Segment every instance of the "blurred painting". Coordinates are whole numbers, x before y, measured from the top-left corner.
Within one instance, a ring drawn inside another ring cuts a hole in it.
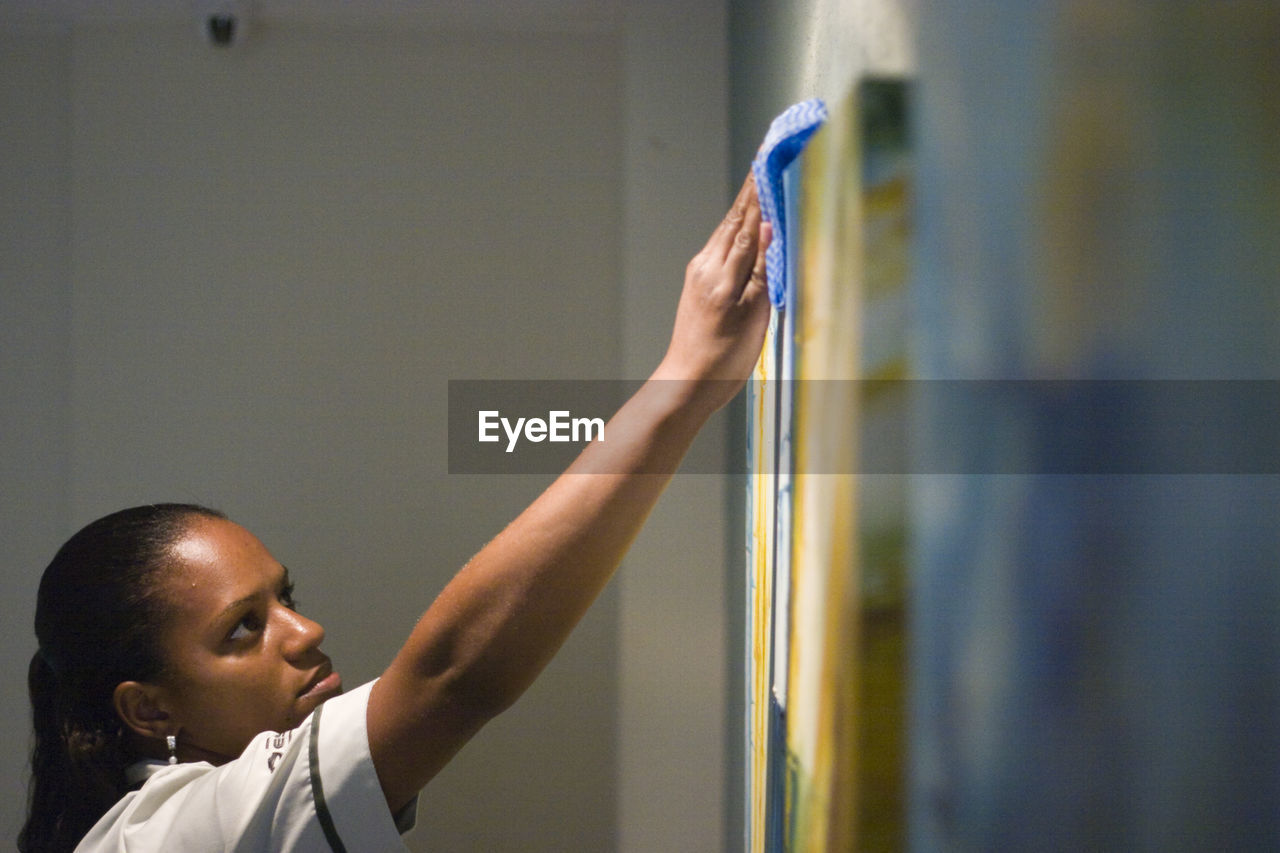
[[[754,851],[832,851],[903,848],[906,609],[907,603],[905,477],[894,473],[858,476],[863,431],[878,422],[901,423],[902,383],[864,381],[909,378],[906,326],[911,184],[905,84],[895,80],[865,80],[835,108],[788,173],[789,236],[792,280],[784,310],[777,312],[752,390],[750,528],[748,847]]]

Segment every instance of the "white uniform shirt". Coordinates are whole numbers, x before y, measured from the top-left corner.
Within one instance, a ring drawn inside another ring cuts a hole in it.
[[[202,853],[206,851],[257,853],[272,851],[375,853],[407,851],[399,835],[413,827],[416,800],[394,820],[389,811],[371,759],[366,726],[366,710],[372,682],[320,705],[300,727],[283,733],[267,732],[257,735],[239,758],[218,767],[202,762],[169,765],[149,760],[129,767],[131,781],[146,779],[141,789],[128,793],[94,826],[76,849],[76,853]]]

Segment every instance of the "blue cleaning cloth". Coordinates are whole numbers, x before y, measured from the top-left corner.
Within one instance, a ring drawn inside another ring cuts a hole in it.
[[[811,99],[793,105],[774,119],[754,160],[752,166],[763,216],[773,227],[773,239],[766,252],[766,266],[769,293],[772,304],[778,308],[785,304],[788,284],[787,280],[785,204],[783,184],[783,174],[790,163],[800,154],[808,140],[827,118],[827,108],[821,99]]]

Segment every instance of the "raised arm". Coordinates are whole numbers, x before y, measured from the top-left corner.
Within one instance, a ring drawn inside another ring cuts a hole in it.
[[[753,182],[748,178],[729,212],[701,252],[689,263],[669,349],[655,373],[606,425],[607,442],[591,443],[569,469],[460,571],[421,618],[404,646],[373,689],[368,710],[368,729],[373,758],[389,806],[395,811],[408,802],[486,721],[512,704],[544,668],[611,576],[702,425],[739,390],[757,359],[769,318],[763,259],[770,229],[763,227]]]

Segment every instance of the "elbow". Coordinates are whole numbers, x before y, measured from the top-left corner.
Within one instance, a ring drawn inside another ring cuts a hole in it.
[[[528,687],[527,683],[513,681],[507,673],[486,672],[484,668],[465,668],[448,675],[441,686],[441,695],[446,705],[476,720],[482,724],[504,712],[513,706]]]
[[[410,691],[423,719],[448,719],[453,724],[477,729],[515,704],[527,685],[515,684],[508,673],[473,662],[454,661],[449,665],[426,672],[417,670],[410,681],[417,685]]]

